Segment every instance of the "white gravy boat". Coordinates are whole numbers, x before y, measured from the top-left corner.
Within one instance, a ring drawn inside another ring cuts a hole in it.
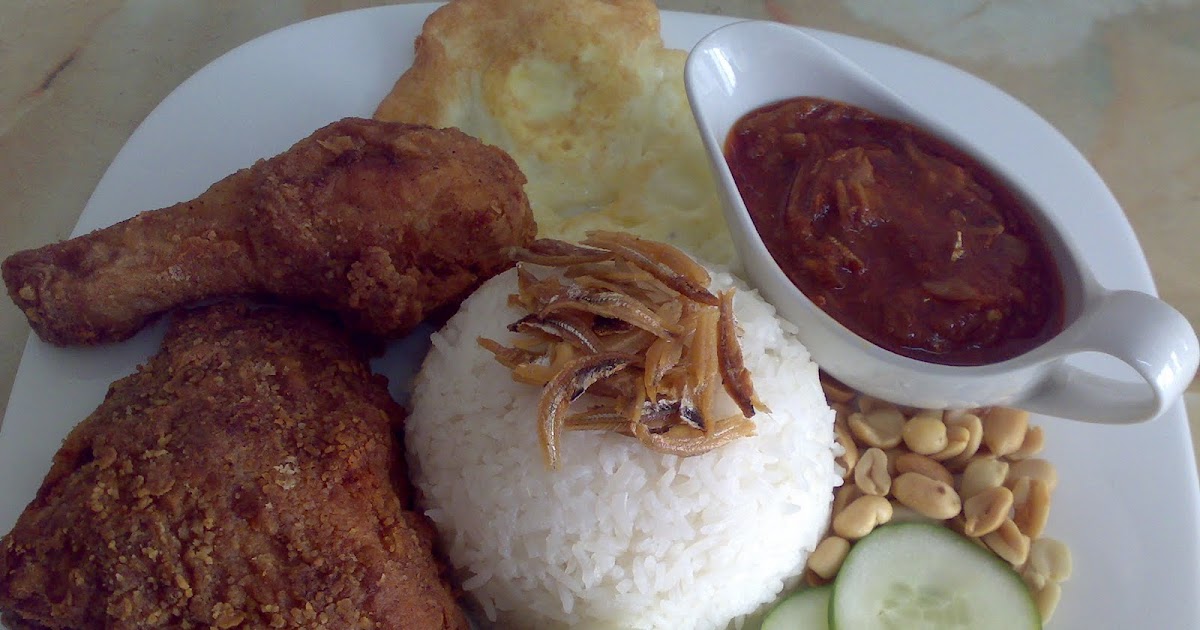
[[[1153,419],[1179,398],[1195,374],[1200,356],[1195,331],[1180,313],[1154,296],[1135,291],[1106,289],[1097,282],[1057,222],[1053,210],[967,139],[917,111],[851,60],[801,30],[780,23],[741,22],[713,31],[693,49],[686,64],[686,89],[722,195],[727,224],[749,281],[785,316],[800,328],[800,337],[822,369],[860,391],[895,403],[926,408],[965,408],[1000,404],[1020,407],[1038,413],[1098,423],[1124,424]],[[1026,203],[1059,267],[1065,290],[1064,330],[1040,346],[1011,359],[980,366],[947,366],[908,358],[880,348],[847,329],[809,300],[785,275],[766,248],[743,203],[722,151],[731,126],[743,115],[766,104],[797,96],[816,96],[845,102],[916,125],[957,146],[999,175]],[[1066,358],[1085,351],[1106,354],[1131,367],[1141,379],[1140,383],[1104,377],[1067,363]]]

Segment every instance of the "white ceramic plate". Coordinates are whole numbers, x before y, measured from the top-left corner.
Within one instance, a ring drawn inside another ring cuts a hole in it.
[[[259,158],[276,154],[327,122],[350,115],[368,116],[412,59],[412,42],[433,5],[399,5],[339,14],[302,23],[260,37],[219,58],[182,84],[145,119],[112,163],[83,212],[74,234],[106,226],[133,214],[195,196],[213,182]],[[1200,628],[1200,494],[1183,405],[1179,404],[1149,424],[1110,428],[1037,417],[1047,433],[1047,457],[1057,464],[1060,477],[1048,534],[1066,541],[1074,551],[1075,569],[1051,628]],[[1084,159],[1060,134],[1023,105],[981,80],[933,60],[879,44],[823,32],[813,32],[877,75],[907,100],[978,142],[1050,201],[1049,207],[1076,209],[1061,219],[1075,234],[1099,280],[1108,287],[1154,291],[1148,268],[1128,223],[1110,192]],[[93,349],[57,349],[31,338],[23,355],[0,435],[0,532],[7,532],[38,487],[63,436],[100,403],[110,382],[129,373],[156,348],[163,329],[160,325],[127,342]],[[665,12],[662,31],[668,45],[685,49],[730,18]],[[379,364],[400,396],[425,341],[419,335],[395,347]]]

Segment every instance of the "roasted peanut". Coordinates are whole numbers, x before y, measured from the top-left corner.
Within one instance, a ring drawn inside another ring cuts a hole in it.
[[[1046,446],[1043,428],[1029,425],[1029,413],[1006,407],[939,411],[903,407],[859,393],[823,374],[822,388],[835,413],[835,436],[843,451],[836,460],[845,472],[843,484],[834,495],[832,531],[809,556],[803,579],[809,585],[825,585],[835,577],[855,541],[887,522],[898,521],[940,522],[1014,566],[1027,585],[1045,619],[1052,615],[1062,591],[1058,583],[1071,575],[1070,550],[1059,541],[1040,538],[1048,517],[1051,494],[1057,484],[1057,472],[1048,461],[1034,457]]]
[[[1032,479],[1027,477],[1022,477],[1011,480],[1006,480],[1005,487],[1010,488],[1014,495],[1014,503],[1018,502],[1022,503],[1026,501],[1031,487]]]
[[[897,447],[883,450],[887,458],[888,468],[889,475],[894,478],[897,474],[897,459],[908,452],[902,445]]]
[[[963,409],[945,409],[943,412],[943,420],[948,424],[959,421],[967,415],[974,415],[978,416],[981,410],[972,408]]]
[[[945,461],[947,466],[951,471],[961,471],[977,453],[981,445],[983,433],[982,422],[978,415],[971,413],[965,413],[945,420],[949,433],[955,427],[961,427],[967,430],[969,435],[967,443],[962,452]]]
[[[1029,428],[1021,445],[1017,450],[1007,455],[1010,460],[1022,460],[1033,456],[1041,452],[1045,445],[1045,437],[1043,429],[1037,425]]]
[[[949,485],[953,485],[953,476],[943,465],[929,457],[914,453],[903,453],[896,458],[896,473],[901,474],[911,472],[921,474]]]
[[[903,425],[902,438],[905,445],[913,452],[924,455],[930,455],[941,451],[948,445],[946,425],[942,422],[942,413],[930,411],[921,411],[913,416]]]
[[[981,457],[972,460],[968,463],[960,479],[959,491],[964,500],[988,488],[1005,485],[1005,480],[1010,467],[1008,463],[992,457]]]
[[[965,451],[971,440],[971,435],[969,430],[963,426],[947,426],[947,446],[938,452],[930,455],[931,458],[937,461],[945,461],[958,456]]]
[[[1058,482],[1056,469],[1048,460],[1037,458],[1031,458],[1011,463],[1008,471],[1005,484],[1011,487],[1016,480],[1022,477],[1028,477],[1043,481],[1052,493],[1056,487]]]
[[[1030,592],[1034,593],[1044,587],[1049,581],[1046,576],[1038,573],[1032,569],[1028,558],[1026,564],[1022,566],[1019,572],[1020,576]],[[1031,543],[1031,554],[1032,552],[1032,541]]]
[[[983,542],[995,553],[1016,568],[1025,563],[1030,549],[1030,538],[1023,534],[1011,519],[1006,519],[996,530],[982,537]]]
[[[855,483],[864,494],[879,496],[886,496],[891,490],[891,476],[888,471],[888,459],[885,453],[877,448],[871,448],[864,452],[854,469],[854,477]]]
[[[1035,603],[1037,607],[1043,625],[1049,621],[1057,607],[1061,596],[1061,585],[1051,582],[1033,593]]]
[[[820,383],[823,391],[829,404],[843,404],[851,402],[856,395],[854,390],[834,379],[822,373],[820,376]]]
[[[856,540],[867,535],[877,526],[887,522],[892,517],[892,508],[888,500],[882,497],[870,495],[865,495],[856,499],[848,505],[833,519],[833,529],[837,535],[849,540]]]
[[[964,520],[962,534],[973,537],[981,537],[991,533],[998,529],[1007,518],[1013,506],[1013,494],[1009,489],[1002,486],[997,486],[980,491],[963,502],[963,514]]]
[[[999,456],[1004,456],[1018,450],[1024,442],[1028,426],[1029,413],[1023,410],[1007,407],[993,407],[981,418],[983,429],[983,442],[992,454]]]
[[[960,498],[951,485],[914,472],[900,474],[893,482],[892,489],[893,496],[901,503],[928,517],[940,520],[952,518],[960,512],[961,508]]]
[[[982,549],[989,552],[994,553],[982,538],[965,537],[969,540],[975,544]]]
[[[891,448],[897,446],[901,441],[901,435],[904,423],[904,417],[895,407],[882,407],[867,413],[854,413],[849,416],[848,421],[849,426],[855,438],[869,447],[884,448]]]
[[[854,483],[845,483],[835,492],[831,513],[834,517],[847,506],[856,499],[862,496],[862,492]]]
[[[1050,512],[1050,492],[1046,484],[1042,480],[1025,477],[1020,477],[1017,481],[1012,492],[1014,499],[1014,511],[1013,520],[1024,534],[1032,538],[1038,538],[1044,530]]]
[[[835,424],[834,429],[836,442],[843,448],[843,453],[835,459],[835,463],[843,469],[843,479],[848,480],[852,474],[859,459],[859,451],[857,445],[847,429]]]
[[[983,542],[981,538],[968,536],[964,533],[965,525],[965,518],[962,513],[945,522],[946,526],[953,531],[961,535],[989,553],[995,553]]]
[[[820,542],[810,555],[807,562],[808,568],[822,578],[827,580],[833,578],[839,570],[850,549],[850,543],[846,539],[836,536],[829,536]]]
[[[1025,572],[1040,577],[1043,581],[1062,582],[1070,578],[1072,571],[1072,557],[1069,549],[1063,542],[1050,538],[1039,538],[1032,541],[1026,566]]]
[[[803,573],[803,579],[805,584],[810,587],[818,587],[829,583],[831,580],[826,579],[817,574],[811,569],[806,569]]]
[[[835,427],[841,427],[849,433],[849,429],[847,421],[848,417],[853,411],[848,404],[834,403],[830,405],[835,410]]]
[[[877,409],[884,408],[894,409],[898,411],[896,405],[868,395],[860,394],[857,399],[858,410],[863,414],[867,414]]]

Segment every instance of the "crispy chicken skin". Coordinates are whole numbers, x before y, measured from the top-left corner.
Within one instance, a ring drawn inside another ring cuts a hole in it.
[[[175,318],[160,351],[134,374],[113,383],[104,402],[67,437],[37,495],[0,545],[0,606],[6,623],[17,628],[253,627],[466,629],[467,624],[434,558],[432,526],[421,516],[403,508],[409,503],[401,451],[396,438],[403,411],[387,394],[386,380],[369,372],[364,352],[324,316],[277,307],[257,309],[223,303],[184,313]]]
[[[337,312],[348,326],[379,336],[401,337],[434,310],[461,300],[477,285],[511,265],[503,250],[531,241],[537,230],[523,188],[526,178],[506,153],[455,130],[350,118],[328,125],[281,154],[230,175],[193,200],[149,212],[87,235],[12,255],[1,266],[8,291],[40,338],[58,345],[94,344],[127,339],[158,314],[178,305],[226,295],[275,296],[287,301],[314,304]]]

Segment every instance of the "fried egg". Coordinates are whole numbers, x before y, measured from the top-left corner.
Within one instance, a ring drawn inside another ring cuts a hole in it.
[[[672,243],[715,263],[731,263],[734,250],[726,232],[718,194],[684,90],[683,69],[687,52],[663,47],[658,10],[650,0],[530,0],[519,2],[496,0],[455,0],[431,14],[416,42],[415,61],[377,108],[376,118],[458,128],[510,153],[529,179],[526,189],[542,236],[577,240],[592,229],[621,230]]]

